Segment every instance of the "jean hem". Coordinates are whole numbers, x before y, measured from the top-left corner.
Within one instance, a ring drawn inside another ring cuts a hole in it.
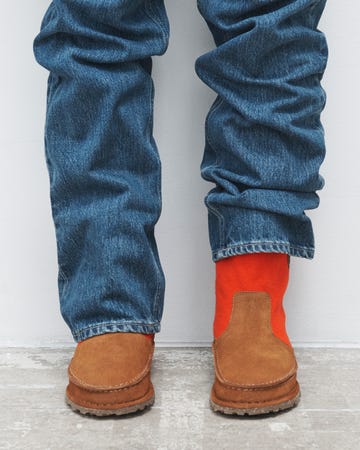
[[[93,336],[99,335],[107,333],[118,332],[131,332],[149,334],[156,333],[160,331],[160,322],[151,323],[151,324],[139,322],[107,322],[105,323],[99,323],[88,326],[72,332],[73,337],[75,342],[79,342]]]
[[[309,259],[314,259],[314,247],[302,246],[294,245],[288,242],[280,241],[255,241],[253,242],[233,244],[218,250],[212,251],[212,258],[214,262],[227,257],[249,253],[264,252],[285,253],[289,255]]]

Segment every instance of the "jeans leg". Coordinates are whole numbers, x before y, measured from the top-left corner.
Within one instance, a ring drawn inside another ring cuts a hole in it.
[[[326,94],[320,83],[327,63],[328,49],[325,35],[316,29],[327,0],[222,0],[198,0],[198,9],[211,30],[216,46],[213,50],[196,58],[195,67],[198,77],[218,94],[206,118],[205,129],[205,147],[201,168],[201,177],[216,184],[203,199],[208,209],[209,237],[213,261],[233,255],[254,252],[280,252],[311,259],[314,255],[314,236],[311,222],[304,211],[318,207],[319,197],[315,192],[323,187],[324,179],[318,172],[325,155],[324,129],[319,117],[326,103]]]
[[[152,55],[161,55],[167,50],[169,27],[163,0],[54,0],[44,15],[39,32],[33,41],[34,55],[39,64],[49,70],[45,132],[45,152],[50,181],[51,208],[56,232],[58,260],[58,282],[61,312],[76,341],[107,332],[124,331],[148,333],[159,332],[163,307],[165,281],[154,236],[154,228],[161,212],[161,165],[156,144],[153,138],[153,107],[154,85],[151,77]]]

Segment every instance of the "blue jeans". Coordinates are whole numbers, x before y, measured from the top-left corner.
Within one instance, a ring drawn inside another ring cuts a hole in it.
[[[58,281],[61,312],[76,342],[101,333],[120,331],[154,333],[160,332],[165,286],[165,279],[153,231],[161,212],[161,163],[153,134],[153,104],[152,55],[163,55],[168,46],[169,24],[163,0],[53,0],[43,18],[40,30],[34,40],[34,54],[38,63],[49,70],[45,132],[45,154],[49,174],[52,211],[56,233],[58,258]],[[197,5],[214,38],[215,47],[195,60],[196,75],[218,94],[205,119],[205,148],[199,172],[203,178],[215,184],[204,199],[208,214],[208,230],[212,261],[248,252],[278,252],[311,259],[314,255],[314,240],[311,222],[304,211],[318,206],[319,198],[316,192],[325,184],[318,170],[325,156],[324,131],[319,117],[325,105],[326,95],[320,83],[327,62],[328,52],[325,35],[316,28],[327,0],[198,0]]]

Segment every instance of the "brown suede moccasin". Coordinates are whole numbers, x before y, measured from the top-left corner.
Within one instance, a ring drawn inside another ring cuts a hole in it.
[[[267,292],[235,292],[233,299],[233,304],[230,320],[227,328],[218,338],[214,339],[212,347],[215,369],[215,380],[211,390],[210,404],[213,410],[228,414],[248,415],[263,414],[290,408],[298,404],[300,397],[300,388],[296,378],[297,370],[297,363],[293,348],[274,335],[271,326],[271,300]]]
[[[140,333],[117,332],[115,333],[107,333],[91,337],[78,344],[68,367],[69,383],[66,390],[66,402],[75,410],[83,414],[90,414],[98,416],[121,415],[135,412],[153,404],[155,396],[153,387],[150,377],[152,360],[155,343]]]

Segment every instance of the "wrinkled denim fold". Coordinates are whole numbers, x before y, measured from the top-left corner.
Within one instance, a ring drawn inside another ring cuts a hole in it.
[[[206,119],[206,146],[201,166],[202,177],[216,184],[204,199],[208,208],[209,237],[214,261],[233,255],[251,252],[281,252],[300,257],[314,258],[314,237],[311,222],[304,211],[316,208],[320,202],[316,191],[323,187],[325,181],[318,171],[325,155],[324,130],[319,116],[325,105],[326,95],[320,82],[327,63],[328,51],[325,35],[317,27],[326,0],[264,1],[225,1],[198,0],[198,7],[209,26],[217,47],[197,59],[195,67],[199,77],[218,94]]]
[[[51,205],[56,234],[58,262],[58,281],[61,312],[76,342],[104,332],[125,331],[158,333],[163,312],[165,280],[153,231],[161,213],[161,163],[153,134],[154,85],[152,78],[152,56],[165,54],[169,40],[169,24],[163,0],[53,0],[46,11],[33,44],[36,61],[49,71],[44,135],[45,153],[50,180]],[[214,38],[215,48],[196,59],[194,67],[200,79],[218,94],[205,119],[205,147],[199,175],[215,185],[203,199],[208,211],[209,240],[213,262],[232,255],[253,252],[281,252],[308,258],[314,256],[314,238],[311,222],[304,210],[318,207],[319,199],[317,192],[325,183],[318,171],[325,155],[324,131],[320,119],[327,98],[320,82],[326,66],[328,51],[325,36],[317,27],[326,0],[265,1],[199,0],[197,5]]]

